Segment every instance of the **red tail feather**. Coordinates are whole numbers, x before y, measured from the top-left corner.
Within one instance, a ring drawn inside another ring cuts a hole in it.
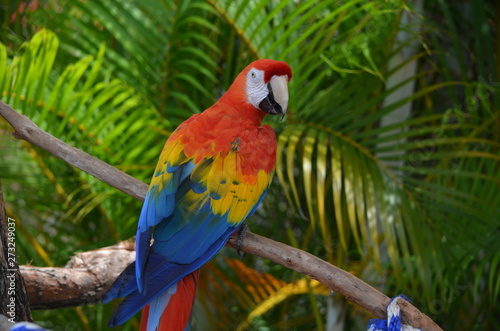
[[[138,331],[146,331],[147,329],[147,324],[149,313],[149,304],[143,308],[142,313],[140,326],[140,330]]]
[[[190,323],[193,305],[196,294],[196,290],[198,279],[199,270],[198,270],[182,278],[177,284],[177,290],[172,296],[160,319],[159,326],[157,331],[184,331],[189,323]],[[140,331],[146,331],[147,328],[150,305],[149,304],[143,308],[143,312],[141,320]]]

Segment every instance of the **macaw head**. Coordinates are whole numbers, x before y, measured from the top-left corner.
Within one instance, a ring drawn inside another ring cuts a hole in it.
[[[288,103],[288,82],[292,79],[292,74],[290,66],[284,62],[266,59],[253,61],[242,73],[246,76],[246,94],[248,102],[254,107],[269,114],[276,115],[285,115]]]
[[[248,106],[241,108],[245,109],[249,106],[250,108],[274,115],[285,115],[288,104],[288,83],[292,77],[292,72],[290,66],[284,62],[266,59],[261,59],[251,63],[240,73],[226,93],[223,98],[235,105],[239,105],[243,104]]]

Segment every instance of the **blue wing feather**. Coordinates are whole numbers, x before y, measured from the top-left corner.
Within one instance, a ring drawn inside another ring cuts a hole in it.
[[[168,224],[175,208],[176,196],[179,190],[179,185],[186,186],[184,182],[188,178],[195,166],[192,161],[176,167],[167,167],[167,172],[174,169],[174,175],[169,182],[165,183],[164,187],[158,193],[158,185],[155,185],[150,188],[146,196],[138,223],[138,228],[136,236],[137,243],[136,244],[136,276],[140,291],[144,291],[144,277],[143,279],[145,261],[149,252],[149,246],[153,227],[161,223]]]
[[[143,270],[145,265],[148,254],[149,254],[151,238],[152,228],[150,228],[142,233],[139,228],[136,235],[136,262],[137,270]],[[136,273],[136,278],[138,286],[140,291],[143,291],[144,285],[143,273],[139,272],[140,273]]]
[[[174,214],[173,219],[169,222],[158,225],[154,232],[155,243],[152,248],[154,252],[163,256],[169,261],[179,263],[191,263],[201,255],[219,238],[228,230],[234,231],[236,227],[230,225],[224,220],[228,216],[215,216],[211,211],[209,202],[208,201],[189,223],[187,226],[178,228],[179,223],[183,222],[182,215]]]

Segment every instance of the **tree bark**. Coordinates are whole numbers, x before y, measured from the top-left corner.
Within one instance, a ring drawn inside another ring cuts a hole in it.
[[[77,305],[98,302],[105,290],[111,285],[112,281],[128,263],[119,266],[102,255],[95,260],[93,254],[102,254],[99,250],[86,253],[85,261],[94,261],[98,266],[72,262],[64,268],[45,268],[23,267],[22,271],[26,278],[33,306],[39,308],[53,308],[70,305]],[[241,247],[241,251],[262,257],[318,280],[334,291],[341,293],[350,301],[357,304],[378,318],[387,318],[386,306],[389,302],[389,298],[355,276],[308,253],[254,234],[248,233]],[[0,114],[15,128],[14,137],[24,139],[48,151],[56,156],[131,196],[143,201],[147,190],[147,185],[101,161],[75,148],[71,147],[40,129],[26,117],[15,112],[11,107],[0,101]],[[408,302],[400,300],[403,319],[406,324],[429,331],[443,330],[429,318]],[[65,286],[61,294],[63,302],[52,300],[51,304],[46,304],[40,301],[47,301],[56,287]],[[115,258],[124,253],[124,260],[129,261],[130,253],[120,249],[110,255]],[[74,281],[68,280],[68,268],[73,275],[74,266],[78,266],[78,278]],[[230,238],[228,245],[235,248],[237,243],[234,238]],[[36,277],[47,277],[38,282]]]
[[[21,266],[21,272],[26,282],[30,302],[33,309],[51,309],[97,303],[105,292],[126,266],[135,261],[135,248],[133,242],[121,242],[115,245],[77,254],[62,268]]]
[[[32,320],[28,298],[25,285],[18,266],[15,250],[16,243],[15,220],[6,216],[2,186],[0,182],[0,274],[5,276],[0,277],[0,314],[6,316],[9,322],[28,321]]]

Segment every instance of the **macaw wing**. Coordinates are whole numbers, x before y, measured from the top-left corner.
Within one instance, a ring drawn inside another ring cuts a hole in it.
[[[223,237],[226,241],[229,234],[243,222],[245,218],[252,214],[265,196],[272,174],[262,169],[255,169],[251,172],[243,170],[244,161],[237,150],[229,149],[228,153],[201,150],[187,157],[181,138],[168,140],[162,153],[142,209],[137,234],[136,275],[141,293],[144,288],[144,267],[150,250],[164,257],[167,261],[180,264],[196,263],[199,267],[208,261],[199,259],[216,241]],[[155,243],[150,247],[151,234]]]

